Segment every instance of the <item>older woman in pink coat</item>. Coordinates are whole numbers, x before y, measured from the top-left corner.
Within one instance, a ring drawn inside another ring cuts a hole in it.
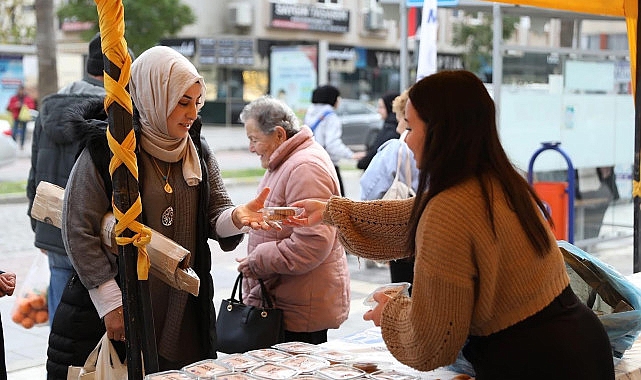
[[[245,258],[239,259],[239,270],[244,275],[244,302],[258,306],[261,302],[258,278],[263,279],[277,307],[284,310],[285,341],[300,341],[316,344],[326,342],[328,328],[337,328],[347,319],[349,310],[349,273],[344,249],[339,242],[334,228],[324,225],[303,229],[284,226],[282,230],[258,231],[249,231],[248,252]],[[329,155],[314,139],[311,130],[306,126],[301,126],[293,111],[282,101],[268,97],[262,97],[245,106],[240,116],[250,142],[250,151],[258,155],[263,168],[267,170],[258,188],[270,187],[271,191],[264,206],[286,206],[295,201],[308,198],[326,199],[340,193],[337,175]]]

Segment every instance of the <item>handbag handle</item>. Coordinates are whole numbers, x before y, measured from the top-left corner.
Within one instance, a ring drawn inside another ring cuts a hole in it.
[[[260,285],[261,289],[262,308],[273,308],[273,303],[265,285],[262,279],[259,278],[258,281]],[[242,282],[243,276],[241,271],[235,281],[234,286],[232,290],[231,298],[235,300],[236,293],[238,293],[239,298],[237,301],[243,304],[242,289]]]
[[[404,164],[405,183],[410,189],[412,186],[412,179],[408,148],[404,141],[408,131],[404,131],[399,138],[400,144],[398,151],[397,160],[397,167],[395,177],[395,181],[398,181],[400,177],[401,162],[402,160]],[[403,160],[403,152],[407,153],[407,159]]]

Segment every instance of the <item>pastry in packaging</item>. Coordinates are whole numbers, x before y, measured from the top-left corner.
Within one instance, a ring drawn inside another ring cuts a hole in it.
[[[164,371],[146,375],[143,380],[197,380],[197,377],[195,376],[180,370],[167,370],[169,371]]]
[[[378,380],[417,380],[418,377],[391,369],[385,369],[387,370],[382,370],[374,372],[370,374],[370,378]]]
[[[235,373],[224,374],[216,376],[216,380],[256,380],[257,378],[246,373],[242,372],[233,372]]]
[[[351,363],[352,366],[361,370],[362,370],[367,373],[372,373],[378,370],[378,366],[377,363],[371,362],[360,361],[358,362]]]
[[[234,371],[233,367],[226,363],[222,362],[218,360],[210,359],[206,359],[186,366],[181,369],[183,371],[197,376],[199,380],[211,380],[215,379],[215,376],[226,373],[230,373]]]
[[[261,349],[249,351],[246,353],[262,361],[273,362],[278,362],[286,359],[292,356],[292,355],[283,351],[272,349],[266,348],[268,349]]]
[[[320,357],[304,354],[298,354],[282,361],[280,364],[288,366],[294,368],[298,370],[302,373],[311,373],[321,368],[326,367],[330,365],[329,361]]]
[[[303,210],[302,208],[292,207],[265,207],[260,210],[263,214],[263,218],[266,220],[276,221],[280,221],[288,219],[290,217],[297,216],[301,214]]]
[[[271,347],[293,354],[307,354],[315,352],[322,349],[317,345],[312,344],[304,342],[292,341],[294,342],[286,342],[277,344]]]
[[[299,371],[293,368],[277,363],[265,363],[249,370],[249,373],[254,376],[264,379],[269,379],[282,380],[291,379],[298,375]]]
[[[217,360],[228,365],[232,367],[234,371],[244,371],[263,363],[263,361],[258,359],[253,356],[239,353],[234,354],[230,354]]]
[[[318,356],[327,360],[332,364],[344,363],[345,362],[354,359],[354,356],[348,353],[334,350],[323,350],[314,353],[315,356]]]
[[[408,290],[411,284],[407,282],[400,282],[398,283],[392,283],[380,286],[368,295],[364,300],[363,304],[372,308],[376,307],[378,301],[374,300],[374,294],[379,292],[383,292],[391,298],[395,297],[397,294],[402,293],[407,296],[409,296],[409,292]]]
[[[321,375],[331,380],[343,380],[359,378],[365,378],[366,372],[363,371],[350,365],[342,364],[335,364],[318,370],[316,373]]]

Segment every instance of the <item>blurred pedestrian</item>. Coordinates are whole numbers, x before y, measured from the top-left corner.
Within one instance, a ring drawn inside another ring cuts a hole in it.
[[[418,185],[418,178],[419,174],[413,154],[404,141],[404,135],[407,125],[405,118],[405,108],[408,98],[408,91],[406,90],[394,99],[392,103],[392,109],[398,121],[396,131],[403,137],[398,139],[392,138],[383,143],[367,168],[360,179],[361,200],[373,200],[383,198],[397,176],[402,183],[409,184],[411,189],[416,193]],[[389,261],[390,278],[392,283],[405,282],[413,284],[414,256]],[[366,267],[373,267],[374,261],[366,260]],[[407,175],[406,167],[409,167],[409,179]],[[409,291],[411,295],[412,288],[410,287]]]
[[[31,165],[27,185],[27,194],[29,201],[28,215],[30,215],[38,185],[42,180],[65,188],[70,173],[80,149],[80,143],[61,120],[75,106],[81,101],[92,99],[103,100],[105,95],[103,72],[104,68],[100,34],[96,34],[89,43],[84,78],[60,89],[58,93],[49,95],[42,100],[39,114],[35,122],[32,144]],[[66,253],[60,229],[48,223],[41,222],[31,218],[32,229],[35,233],[35,246],[48,256],[50,279],[47,299],[50,325],[51,325],[63,291],[73,272],[73,267]]]
[[[24,149],[24,145],[26,132],[26,123],[31,120],[31,115],[30,110],[35,110],[36,108],[35,100],[27,94],[24,85],[18,85],[17,93],[10,98],[6,109],[11,113],[13,120],[12,136],[13,140],[19,143],[20,149]]]
[[[391,139],[397,139],[400,137],[400,133],[397,129],[399,121],[393,109],[393,101],[399,96],[399,92],[388,92],[378,99],[377,106],[377,110],[383,121],[383,126],[370,146],[368,146],[366,155],[357,162],[357,168],[365,170],[379,150],[382,144]]]
[[[365,156],[365,152],[354,152],[342,142],[342,123],[335,111],[339,104],[340,100],[340,93],[338,89],[331,85],[325,85],[316,88],[312,94],[311,104],[307,110],[304,118],[304,122],[312,131],[316,140],[328,153],[335,167],[339,182],[341,195],[345,195],[344,187],[339,167],[340,160],[345,159],[350,159],[357,160]]]

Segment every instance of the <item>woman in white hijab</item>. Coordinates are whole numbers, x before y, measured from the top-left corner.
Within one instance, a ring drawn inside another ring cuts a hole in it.
[[[270,229],[259,212],[269,191],[265,189],[256,199],[244,205],[234,207],[223,183],[219,167],[205,140],[200,138],[201,123],[197,113],[204,103],[205,85],[203,78],[186,58],[171,48],[156,46],[142,53],[132,64],[130,90],[135,109],[134,128],[138,133],[139,148],[137,153],[143,222],[153,229],[173,240],[191,252],[189,265],[200,278],[199,296],[195,297],[169,286],[150,273],[149,281],[160,370],[176,369],[203,359],[216,357],[215,314],[213,302],[213,282],[210,274],[211,256],[207,239],[216,239],[224,251],[233,250],[241,240],[245,229]],[[125,341],[125,333],[122,309],[122,295],[116,279],[118,272],[116,257],[100,241],[100,220],[111,208],[109,197],[111,184],[104,179],[105,161],[109,156],[103,129],[102,137],[88,141],[73,170],[66,189],[63,217],[63,235],[68,253],[80,280],[88,290],[99,317],[103,318],[108,336],[115,341]],[[77,129],[96,129],[95,119]]]

